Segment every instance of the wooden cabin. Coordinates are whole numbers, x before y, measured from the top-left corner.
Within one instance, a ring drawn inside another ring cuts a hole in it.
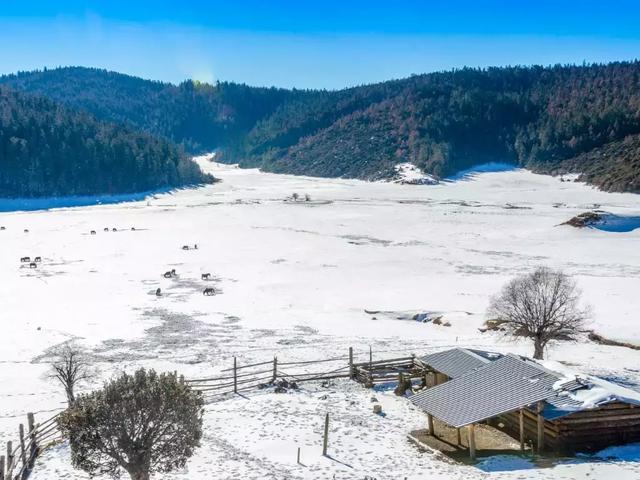
[[[512,354],[504,355],[476,350],[458,348],[421,357],[419,361],[432,372],[433,386],[410,397],[413,403],[427,413],[430,433],[433,434],[433,417],[457,429],[468,428],[469,445],[473,445],[474,424],[486,423],[503,430],[520,441],[521,449],[530,443],[539,452],[569,453],[598,450],[610,446],[640,441],[640,392],[635,391],[596,377],[567,372],[563,366],[550,362],[540,362]],[[473,458],[476,454],[470,447],[470,454]]]

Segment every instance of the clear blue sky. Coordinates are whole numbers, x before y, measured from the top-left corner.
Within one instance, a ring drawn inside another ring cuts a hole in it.
[[[95,66],[149,78],[174,82],[189,78],[208,81],[231,80],[252,84],[307,88],[338,88],[456,67],[471,66],[600,62],[640,58],[640,1],[540,0],[483,1],[329,0],[320,2],[264,0],[189,1],[137,0],[122,1],[0,0],[0,73],[69,65]]]

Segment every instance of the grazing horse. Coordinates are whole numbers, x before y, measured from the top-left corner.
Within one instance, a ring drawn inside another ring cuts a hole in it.
[[[2,226],[0,226],[0,231],[2,231],[6,230],[6,227]]]
[[[135,231],[137,229],[135,227],[131,227],[131,231]]]
[[[96,231],[95,230],[91,230],[90,233],[92,235],[96,235]]]
[[[113,227],[112,230],[112,232],[117,232],[117,228]]]
[[[105,232],[109,232],[109,228],[107,227],[106,227],[102,230]]]
[[[161,288],[157,288],[156,293],[155,291],[155,295],[159,297],[160,296],[162,295]]]
[[[201,279],[204,280],[210,280],[211,278],[211,274],[209,273],[204,273],[201,275]]]
[[[29,268],[33,269],[36,268],[37,268],[37,263],[33,262],[29,264]]]
[[[163,274],[164,278],[172,278],[173,275],[172,274],[170,271],[168,271]]]
[[[42,261],[42,258],[39,256],[38,256],[34,258],[34,262],[38,263]]]
[[[212,287],[208,287],[203,290],[203,295],[208,296],[212,296],[216,294],[215,289]]]
[[[26,256],[27,257],[23,257],[20,259],[21,263],[27,263],[31,261],[30,257]]]

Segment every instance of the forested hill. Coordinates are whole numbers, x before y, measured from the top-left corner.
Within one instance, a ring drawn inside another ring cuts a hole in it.
[[[191,81],[186,81],[178,85],[149,80],[99,69],[79,67],[65,67],[40,71],[24,72],[0,77],[0,82],[15,89],[49,97],[74,109],[84,110],[103,120],[128,124],[182,145],[191,153],[210,151],[221,146],[237,145],[258,121],[271,114],[285,101],[305,95],[305,92],[271,88],[259,88],[233,83],[219,83],[215,85]]]
[[[27,197],[139,192],[213,181],[212,177],[204,175],[193,161],[169,142],[121,125],[99,121],[87,113],[72,111],[49,99],[32,96],[0,86],[0,197]]]
[[[640,62],[621,62],[602,65],[465,69],[423,75],[337,91],[308,91],[256,88],[229,83],[210,85],[188,82],[175,86],[93,69],[68,68],[3,77],[0,82],[54,98],[74,108],[84,109],[104,119],[126,122],[179,143],[191,151],[217,148],[223,160],[246,166],[257,166],[270,171],[321,176],[338,176],[371,179],[390,178],[397,163],[409,161],[436,176],[443,177],[488,161],[508,162],[543,172],[584,171],[584,179],[609,190],[640,192],[639,150],[634,135],[640,135]]]

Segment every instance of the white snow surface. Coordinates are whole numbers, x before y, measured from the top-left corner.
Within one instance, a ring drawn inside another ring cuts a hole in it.
[[[571,391],[561,392],[563,394],[580,404],[573,407],[567,407],[566,410],[573,410],[592,409],[604,404],[616,401],[620,401],[636,405],[640,405],[640,392],[606,380],[601,378],[577,372],[567,366],[555,361],[549,360],[545,361],[538,361],[546,368],[564,376],[553,385],[554,390],[562,390],[564,385],[575,380],[577,380],[585,384],[587,388]]]
[[[418,167],[409,162],[398,163],[394,168],[396,172],[395,182],[402,183],[406,183],[420,185],[434,185],[438,183],[438,180],[432,176],[425,173]]]
[[[64,406],[61,389],[47,378],[46,350],[72,338],[93,351],[100,374],[85,388],[94,388],[111,375],[143,366],[184,373],[189,378],[216,375],[237,357],[239,364],[266,361],[276,355],[283,362],[345,355],[351,345],[361,359],[372,345],[374,359],[424,353],[455,346],[531,355],[529,343],[506,343],[502,337],[479,331],[489,298],[511,277],[543,264],[564,269],[576,277],[593,312],[591,327],[604,336],[640,343],[638,319],[640,308],[640,229],[620,234],[558,225],[595,205],[617,214],[632,216],[640,213],[640,196],[604,193],[584,185],[521,170],[478,174],[464,181],[417,187],[388,183],[273,175],[216,164],[203,157],[199,163],[223,181],[214,185],[155,196],[144,201],[111,205],[0,214],[0,264],[3,274],[0,290],[0,443],[17,439],[17,426],[31,410],[41,421]],[[640,478],[640,446],[632,445],[597,456],[560,461],[541,469],[525,458],[498,457],[482,460],[476,467],[456,465],[435,452],[421,452],[405,438],[412,429],[425,428],[426,417],[405,399],[341,380],[326,385],[307,383],[299,391],[280,395],[261,390],[207,404],[203,442],[184,472],[155,476],[164,479],[335,479],[394,478],[422,479],[477,478],[515,479]],[[586,373],[638,386],[640,351],[581,342],[554,344],[547,357]],[[70,466],[68,447],[64,444],[49,450],[39,459],[32,478],[38,480],[89,478]],[[321,457],[321,431],[325,412],[331,412],[330,457]],[[411,321],[408,312],[438,312],[450,326]],[[22,268],[19,258],[26,255],[44,258],[38,269]],[[284,202],[293,192],[310,194],[312,202]],[[382,404],[386,417],[372,414],[372,394]],[[201,293],[205,285],[215,285],[222,293],[208,298]],[[176,268],[177,279],[163,279],[162,272]],[[201,273],[212,273],[213,282],[201,281]],[[196,244],[199,249],[182,250],[181,246]],[[118,227],[118,232],[103,232],[104,227]],[[153,295],[157,287],[163,289],[163,297]],[[295,464],[299,446],[302,465]],[[363,310],[387,312],[379,316]]]

